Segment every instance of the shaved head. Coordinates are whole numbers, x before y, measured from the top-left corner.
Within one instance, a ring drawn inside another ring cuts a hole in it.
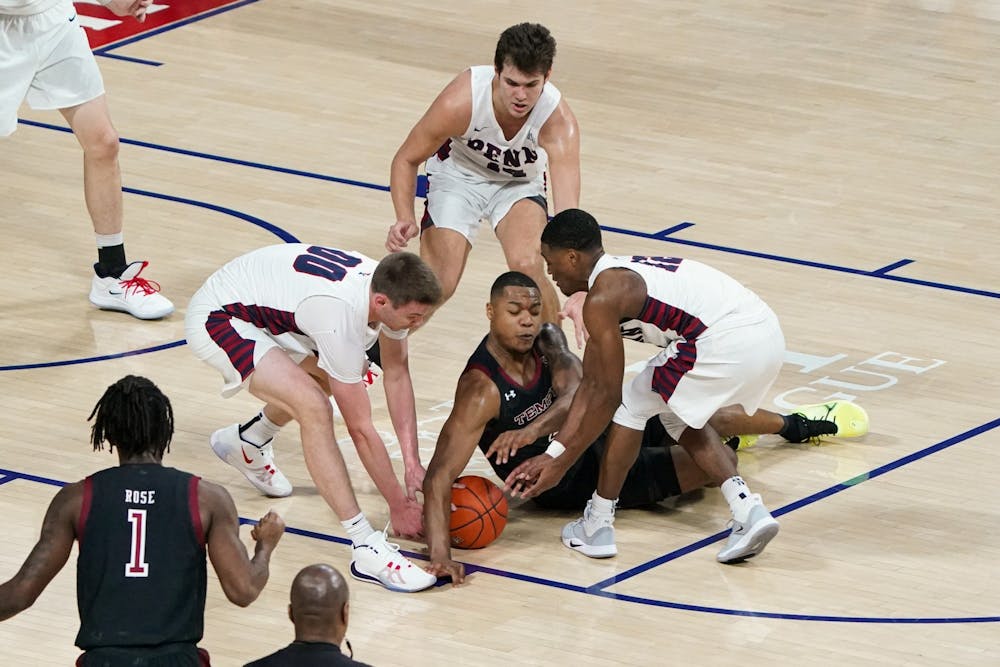
[[[315,641],[320,638],[340,644],[346,631],[349,596],[348,586],[342,575],[332,566],[324,564],[315,564],[302,569],[293,580],[291,588],[289,614],[295,626],[297,641]]]

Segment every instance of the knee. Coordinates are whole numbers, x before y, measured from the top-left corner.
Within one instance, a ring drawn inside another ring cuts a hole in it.
[[[115,129],[109,124],[99,130],[89,134],[86,139],[82,141],[83,149],[86,156],[91,159],[103,161],[112,161],[118,158],[120,144],[119,135]]]
[[[508,260],[508,266],[511,271],[518,271],[534,278],[544,277],[544,272],[542,259],[539,251],[537,248],[533,251],[529,250],[519,253],[511,255]]]
[[[293,415],[300,425],[307,424],[332,428],[333,420],[333,410],[328,396],[318,383],[313,380],[310,375],[307,384],[300,393],[293,408]]]

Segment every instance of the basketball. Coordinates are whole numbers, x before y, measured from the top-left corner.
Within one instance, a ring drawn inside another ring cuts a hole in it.
[[[463,484],[466,488],[452,488],[451,501],[455,508],[451,515],[450,527],[451,543],[454,548],[475,549],[482,548],[493,542],[501,533],[506,525],[508,509],[508,503],[501,489],[489,479],[479,476],[469,475],[458,478],[457,483]]]

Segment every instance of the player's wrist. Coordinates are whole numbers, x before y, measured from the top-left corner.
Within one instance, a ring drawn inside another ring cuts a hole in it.
[[[553,459],[558,459],[566,450],[565,446],[557,440],[553,439],[544,452]]]

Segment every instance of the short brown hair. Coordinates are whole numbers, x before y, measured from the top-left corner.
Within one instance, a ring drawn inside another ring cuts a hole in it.
[[[523,73],[548,75],[551,70],[556,52],[556,42],[546,27],[535,23],[522,23],[507,28],[500,36],[495,50],[494,64],[497,71],[501,71],[508,62]]]
[[[428,265],[417,255],[407,252],[397,252],[386,256],[380,261],[373,274],[372,281],[372,291],[386,295],[395,309],[412,302],[434,306],[438,305],[442,298],[442,289],[438,280]]]

